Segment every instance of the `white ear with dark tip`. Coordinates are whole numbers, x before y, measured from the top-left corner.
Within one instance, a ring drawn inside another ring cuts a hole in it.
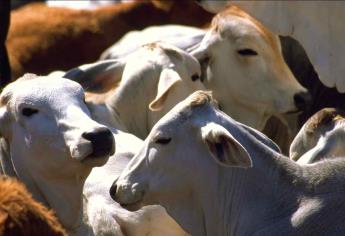
[[[250,156],[246,149],[222,126],[218,124],[214,123],[209,123],[201,128],[202,139],[206,145],[211,155],[215,160],[219,164],[226,167],[234,167],[247,168],[252,167],[252,161]]]

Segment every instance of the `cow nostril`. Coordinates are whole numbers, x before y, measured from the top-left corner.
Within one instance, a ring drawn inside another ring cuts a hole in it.
[[[116,182],[115,181],[110,188],[109,192],[111,197],[112,197],[113,200],[115,200],[115,198],[117,187]]]
[[[114,153],[114,138],[112,133],[108,128],[104,127],[100,127],[90,132],[83,132],[82,137],[91,142],[93,150],[91,156],[96,157],[111,155]]]
[[[295,104],[298,109],[298,110],[303,111],[307,110],[310,106],[312,101],[312,97],[311,97],[310,93],[306,92],[301,92],[294,95],[294,100]]]

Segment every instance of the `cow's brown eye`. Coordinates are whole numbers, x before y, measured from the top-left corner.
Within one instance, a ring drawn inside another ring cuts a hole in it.
[[[155,140],[156,145],[157,144],[161,144],[164,145],[169,143],[171,140],[171,138],[159,138]]]
[[[197,74],[195,74],[191,76],[191,80],[194,81],[201,79],[199,78],[201,77]]]
[[[249,48],[247,48],[243,49],[237,50],[237,53],[243,56],[255,56],[259,54],[255,51]]]
[[[39,112],[38,111],[37,109],[29,108],[23,108],[22,111],[22,115],[28,117],[30,117],[35,114]]]

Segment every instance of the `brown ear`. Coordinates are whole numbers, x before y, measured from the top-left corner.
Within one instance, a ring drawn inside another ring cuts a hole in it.
[[[168,68],[164,68],[166,69],[163,69],[160,75],[157,88],[157,93],[155,99],[150,103],[149,108],[149,109],[153,111],[157,111],[161,109],[166,99],[170,89],[176,84],[182,81],[182,80],[178,73],[172,69]]]
[[[234,167],[247,168],[252,167],[252,161],[250,156],[246,149],[242,145],[222,126],[215,123],[209,123],[201,128],[202,138],[206,145],[211,155],[217,163],[223,166],[228,167]]]
[[[106,92],[117,86],[121,80],[123,71],[125,66],[125,62],[121,60],[106,60],[90,64],[86,64],[72,69],[65,73],[63,77],[73,80],[81,84],[85,91],[90,92],[97,93],[101,93]]]

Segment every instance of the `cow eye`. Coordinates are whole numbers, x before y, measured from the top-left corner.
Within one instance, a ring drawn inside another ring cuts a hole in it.
[[[249,48],[247,48],[243,49],[237,50],[237,53],[243,56],[255,56],[259,54],[255,51]]]
[[[171,138],[159,138],[155,140],[156,145],[157,144],[161,144],[164,145],[169,143],[171,140]]]
[[[29,108],[23,108],[22,111],[22,115],[28,117],[30,117],[35,114],[39,112],[38,111],[37,109]]]
[[[201,79],[199,78],[201,77],[197,74],[193,74],[191,77],[191,80],[194,81]]]

